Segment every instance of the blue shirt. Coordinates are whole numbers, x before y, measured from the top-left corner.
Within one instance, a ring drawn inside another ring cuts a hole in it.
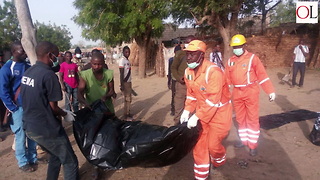
[[[14,98],[17,90],[20,86],[22,77],[24,73],[24,72],[31,66],[24,61],[22,62],[17,62],[10,60],[4,64],[0,71],[0,97],[2,100],[7,109],[11,111],[12,112],[16,112],[14,111],[18,110],[19,106],[22,106],[22,101],[20,95],[18,97],[17,102],[14,102]]]

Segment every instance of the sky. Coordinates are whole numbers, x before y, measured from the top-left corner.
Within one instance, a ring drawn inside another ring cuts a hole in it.
[[[54,24],[54,23],[58,26],[62,25],[66,25],[70,32],[73,37],[71,41],[72,44],[76,44],[81,41],[83,41],[85,46],[86,45],[94,45],[99,43],[83,39],[81,36],[81,30],[80,26],[79,26],[73,22],[72,17],[74,17],[78,12],[73,5],[73,0],[28,0],[28,3],[33,23],[37,21],[44,24],[48,25],[49,23]],[[3,5],[3,0],[0,0],[0,4]]]

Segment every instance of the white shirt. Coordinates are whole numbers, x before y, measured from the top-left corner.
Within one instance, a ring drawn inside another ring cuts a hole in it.
[[[295,47],[294,51],[295,57],[294,62],[300,62],[305,63],[305,57],[302,52],[300,48],[299,47],[300,45],[299,45]],[[304,45],[301,45],[304,50],[306,53],[310,53],[309,52],[308,46]]]
[[[131,66],[130,62],[126,57],[122,57],[119,61],[119,68],[124,68],[124,81],[128,75],[128,80],[123,82],[131,82]]]

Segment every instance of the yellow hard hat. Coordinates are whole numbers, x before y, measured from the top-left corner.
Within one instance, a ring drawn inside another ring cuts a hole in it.
[[[188,45],[186,49],[183,50],[185,51],[201,51],[205,53],[207,47],[205,43],[202,41],[198,40],[195,40],[191,41]]]
[[[242,45],[246,43],[246,41],[245,37],[241,34],[237,34],[233,36],[230,43],[230,46],[238,46]]]

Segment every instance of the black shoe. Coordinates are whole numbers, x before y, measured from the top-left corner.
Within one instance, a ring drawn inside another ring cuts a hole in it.
[[[257,149],[249,149],[249,155],[252,156],[256,156],[257,154]]]
[[[234,145],[235,148],[241,148],[245,146],[241,141],[237,141]]]
[[[28,164],[34,169],[37,170],[38,168],[38,162],[32,162]]]
[[[30,165],[28,164],[25,165],[18,168],[24,172],[34,172],[36,169]]]

